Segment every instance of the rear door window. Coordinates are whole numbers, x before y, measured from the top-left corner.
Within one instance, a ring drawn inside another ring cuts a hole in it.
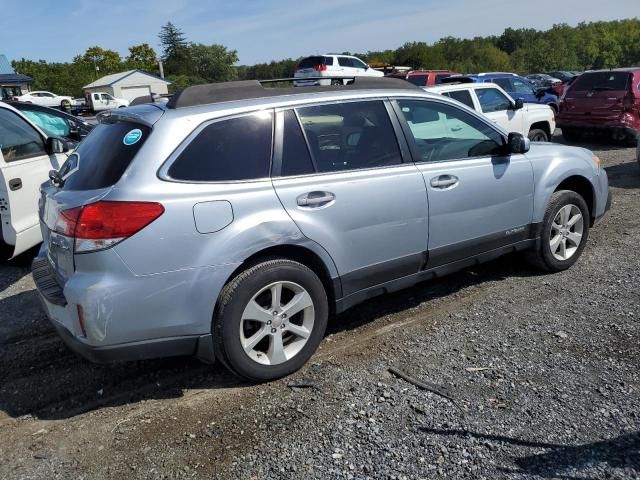
[[[107,118],[95,127],[63,165],[60,170],[60,175],[64,179],[63,190],[89,190],[105,188],[114,185],[121,177],[151,133],[151,129],[144,125],[132,122],[115,120],[111,118]]]
[[[12,162],[46,154],[44,142],[40,134],[27,122],[22,118],[13,112],[6,109],[0,108],[0,149],[4,158],[5,162]]]
[[[319,172],[327,172],[381,167],[401,164],[402,160],[396,136],[386,109],[382,101],[366,101],[304,107],[297,110],[315,164]]]
[[[475,107],[470,92],[466,90],[460,90],[447,92],[443,94],[458,101],[475,110]]]
[[[628,72],[599,72],[585,73],[576,79],[571,88],[572,91],[596,91],[600,90],[621,91],[627,90],[628,81],[630,76]]]
[[[307,145],[306,141],[294,110],[284,111],[284,133],[282,155],[282,167],[281,176],[293,176],[314,173],[315,169]]]
[[[216,182],[260,179],[269,177],[272,146],[273,116],[271,112],[258,113],[214,122],[203,128],[179,155],[169,168],[168,174],[172,179],[197,182]]]
[[[510,79],[504,78],[497,78],[490,81],[498,85],[506,91],[509,92],[513,91],[513,86]]]
[[[352,67],[354,66],[351,59],[347,57],[338,57],[338,62],[340,66],[347,67]]]

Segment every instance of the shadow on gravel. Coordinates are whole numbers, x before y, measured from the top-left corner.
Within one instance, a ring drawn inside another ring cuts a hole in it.
[[[636,189],[640,188],[640,164],[637,162],[628,162],[611,166],[605,168],[609,179],[610,186],[619,188],[630,189]]]
[[[427,280],[407,289],[397,292],[376,297],[345,312],[329,323],[327,334],[354,329],[388,315],[392,315],[418,306],[423,303],[451,295],[470,286],[478,286],[487,282],[498,281],[513,277],[524,277],[541,276],[545,274],[531,267],[517,254],[510,254],[485,264],[479,265],[445,277]]]
[[[36,291],[30,290],[0,300],[0,410],[13,417],[28,415],[41,419],[64,419],[86,412],[108,407],[123,405],[145,399],[181,398],[185,389],[218,389],[235,388],[252,385],[230,374],[221,365],[207,366],[192,358],[171,358],[110,365],[97,365],[86,361],[69,351],[57,334],[42,311]],[[377,298],[350,310],[331,323],[327,334],[353,329],[384,316],[399,312],[427,301],[447,296],[467,287],[514,276],[529,276],[538,274],[518,259],[508,256],[500,260],[461,272],[442,279],[427,281],[407,290]]]
[[[626,143],[614,141],[611,137],[604,134],[599,135],[597,134],[585,135],[577,142],[569,142],[560,134],[554,134],[551,140],[555,143],[586,148],[591,150],[606,151],[610,151],[625,150],[631,148],[635,148],[635,144],[631,145]]]
[[[589,479],[597,477],[581,477],[576,475],[581,469],[590,468],[599,463],[604,463],[613,468],[627,468],[640,469],[640,431],[626,434],[612,439],[577,445],[564,445],[524,440],[498,435],[476,433],[463,430],[442,430],[427,428],[420,428],[422,432],[435,435],[467,437],[472,437],[479,440],[500,442],[515,446],[548,449],[547,453],[535,454],[514,459],[517,469],[505,471],[509,473],[533,475],[545,478],[562,478],[570,473],[572,479]]]
[[[28,415],[41,419],[64,419],[89,411],[132,403],[144,399],[165,399],[181,397],[185,389],[211,389],[247,386],[219,365],[207,366],[192,358],[172,358],[107,365],[97,365],[86,361],[69,350],[59,337],[42,311],[35,290],[19,293],[0,300],[0,410],[13,418]]]

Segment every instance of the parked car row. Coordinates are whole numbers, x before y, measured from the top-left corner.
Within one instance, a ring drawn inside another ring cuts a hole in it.
[[[97,112],[119,108],[123,108],[129,106],[129,101],[120,98],[116,98],[107,92],[87,92],[84,98],[76,99],[70,96],[62,96],[46,91],[34,91],[12,98],[15,101],[54,108],[59,108],[65,111],[74,113],[89,112],[97,113]]]

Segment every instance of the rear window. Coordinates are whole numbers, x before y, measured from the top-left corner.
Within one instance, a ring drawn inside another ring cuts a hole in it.
[[[118,181],[148,137],[151,132],[150,128],[144,125],[131,122],[108,119],[97,125],[83,141],[60,169],[60,174],[64,180],[63,190],[89,190],[105,188],[113,185]]]
[[[627,90],[627,86],[629,77],[630,76],[628,72],[611,72],[595,72],[582,74],[573,84],[571,88],[572,91],[582,91],[605,90],[620,91]]]
[[[469,91],[465,90],[446,92],[443,94],[464,104],[472,109],[475,109],[471,95]]]
[[[311,57],[307,57],[301,60],[298,65],[298,68],[312,68],[318,65],[333,65],[333,57],[315,56]]]
[[[199,182],[211,182],[249,180],[269,177],[272,143],[273,115],[268,111],[215,122],[205,127],[187,146],[169,168],[168,174],[172,179]]]
[[[435,84],[442,84],[444,79],[448,78],[452,76],[451,74],[437,74],[435,77]]]
[[[415,85],[420,86],[426,86],[427,78],[427,74],[422,74],[424,75],[411,75],[407,76],[406,80]]]

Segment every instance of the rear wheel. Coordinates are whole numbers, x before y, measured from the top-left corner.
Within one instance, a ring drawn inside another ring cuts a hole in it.
[[[546,271],[555,272],[561,271],[569,268],[577,261],[585,247],[588,238],[590,225],[590,218],[587,205],[582,196],[573,191],[562,190],[554,193],[551,198],[544,217],[539,245],[528,253],[530,261],[536,266]]]
[[[71,103],[67,100],[63,100],[61,103],[61,109],[67,112],[69,112],[71,109]]]
[[[332,79],[331,81],[331,85],[334,86],[341,86],[343,85],[343,81],[340,79]]]
[[[544,142],[550,141],[547,134],[544,130],[540,129],[533,129],[528,132],[528,137],[531,141]]]
[[[314,272],[300,263],[284,259],[264,261],[244,271],[231,280],[222,290],[213,322],[213,334],[217,359],[235,373],[253,381],[266,381],[285,376],[297,370],[311,357],[323,338],[328,320],[328,300],[323,284]]]

